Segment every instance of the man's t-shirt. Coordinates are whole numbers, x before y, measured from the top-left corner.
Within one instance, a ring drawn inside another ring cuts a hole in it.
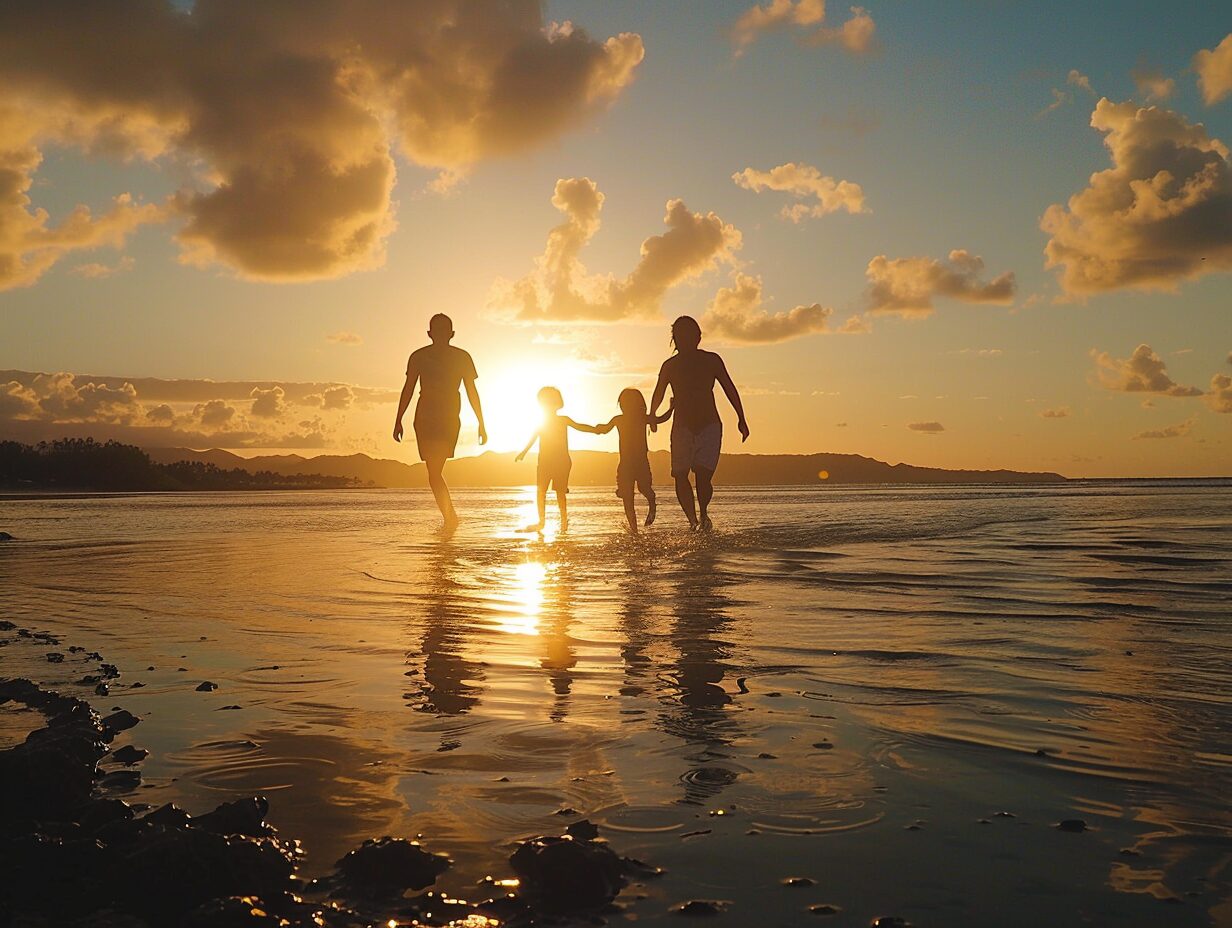
[[[417,418],[423,412],[435,417],[458,416],[460,409],[460,398],[459,389],[463,381],[472,382],[477,378],[477,374],[472,358],[465,350],[449,345],[428,345],[413,352],[408,359],[407,375],[418,374],[420,395],[416,409]]]
[[[713,423],[720,422],[713,391],[716,380],[725,369],[719,354],[699,349],[679,353],[669,358],[663,363],[660,374],[671,387],[675,408],[674,419],[676,423],[696,432]]]

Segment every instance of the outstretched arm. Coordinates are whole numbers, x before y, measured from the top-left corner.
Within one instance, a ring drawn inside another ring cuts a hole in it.
[[[539,438],[539,433],[536,431],[532,436],[524,448],[515,458],[515,462],[521,462]]]
[[[574,428],[576,430],[596,434],[602,434],[611,429],[606,427],[579,423],[568,417],[564,417],[567,426]]]
[[[750,431],[746,421],[741,399],[735,385],[722,361],[720,360],[717,378],[725,394],[738,416],[738,429],[744,442],[749,437]]]
[[[487,443],[487,433],[479,395],[473,378],[467,378],[464,382],[467,397],[478,422],[478,437],[480,446]]]
[[[650,419],[653,419],[657,412],[658,408],[664,400],[668,383],[664,368],[661,367],[656,385],[653,392],[649,412]]]
[[[670,419],[674,411],[674,402],[661,414],[650,417],[652,425],[652,428]]]
[[[397,442],[401,441],[404,433],[403,418],[412,398],[419,375],[416,367],[408,365],[405,383],[401,393],[393,431],[393,439]]]

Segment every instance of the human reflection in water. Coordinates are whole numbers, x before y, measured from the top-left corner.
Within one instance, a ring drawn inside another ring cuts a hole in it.
[[[404,696],[416,710],[442,716],[460,716],[479,704],[482,687],[478,684],[484,680],[484,663],[465,658],[463,651],[467,630],[467,617],[461,605],[465,600],[459,578],[459,556],[453,543],[445,542],[437,547],[429,563],[425,590],[414,602],[422,628],[421,648],[407,652],[408,677],[415,681],[415,688]]]
[[[542,609],[540,636],[542,651],[540,666],[548,671],[548,679],[556,696],[548,717],[554,722],[563,722],[567,717],[574,681],[573,669],[578,663],[569,634],[574,606],[574,588],[570,565],[558,564],[543,572]]]
[[[738,768],[722,761],[729,756],[728,747],[739,734],[739,724],[731,709],[733,702],[732,692],[740,689],[734,668],[729,662],[731,645],[720,637],[729,622],[730,599],[723,593],[724,582],[714,553],[699,550],[676,570],[671,601],[672,616],[669,641],[676,653],[675,665],[665,675],[673,686],[659,718],[660,729],[698,747],[685,756],[695,764],[683,776],[686,803],[704,803],[738,778]]]

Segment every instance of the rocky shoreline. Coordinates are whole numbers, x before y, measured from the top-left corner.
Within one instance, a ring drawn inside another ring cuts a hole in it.
[[[45,721],[20,743],[0,752],[0,924],[24,928],[229,928],[233,926],[296,928],[351,928],[413,925],[482,928],[527,926],[580,919],[602,924],[604,915],[619,913],[615,898],[629,884],[662,872],[615,853],[587,820],[572,823],[563,834],[526,838],[508,860],[508,878],[487,878],[473,889],[474,901],[431,888],[452,865],[446,854],[430,852],[419,840],[387,836],[367,841],[338,860],[331,875],[308,881],[296,875],[302,852],[299,841],[279,835],[265,820],[270,805],[263,796],[241,797],[195,817],[171,803],[154,808],[115,797],[140,783],[140,765],[149,752],[131,745],[111,748],[118,735],[138,725],[142,719],[119,707],[104,716],[85,700],[50,690],[26,678],[0,678],[0,705],[12,703],[39,711]],[[58,646],[55,636],[0,622],[0,632]],[[98,696],[119,673],[95,652],[88,653],[100,664]]]

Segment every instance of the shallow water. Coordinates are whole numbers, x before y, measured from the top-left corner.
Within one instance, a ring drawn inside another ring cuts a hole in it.
[[[3,676],[23,675],[144,717],[126,740],[152,751],[131,802],[176,802],[196,813],[241,794],[269,794],[272,823],[307,846],[306,872],[318,873],[367,835],[418,833],[457,862],[441,883],[462,895],[484,874],[507,875],[506,857],[519,837],[558,830],[580,815],[595,821],[617,850],[669,870],[620,897],[630,917],[652,922],[689,897],[731,900],[727,924],[866,924],[877,915],[897,914],[919,925],[1232,925],[1232,554],[1232,485],[1080,484],[1052,488],[719,489],[714,536],[689,536],[666,495],[660,524],[637,540],[621,534],[619,503],[605,490],[571,494],[572,532],[540,540],[514,531],[532,516],[528,490],[458,491],[467,522],[451,540],[440,537],[430,496],[417,491],[146,495],[0,501],[0,527],[19,539],[0,546],[0,617],[64,637],[60,648],[20,639],[0,650]],[[71,644],[98,650],[123,673],[107,698],[72,683],[97,667],[76,653],[53,665],[44,654]],[[0,712],[0,738],[17,736],[29,720]],[[1081,817],[1092,830],[1071,835],[1053,824]],[[806,910],[818,902],[843,909],[819,920]],[[812,877],[815,886],[782,887],[789,876]]]

